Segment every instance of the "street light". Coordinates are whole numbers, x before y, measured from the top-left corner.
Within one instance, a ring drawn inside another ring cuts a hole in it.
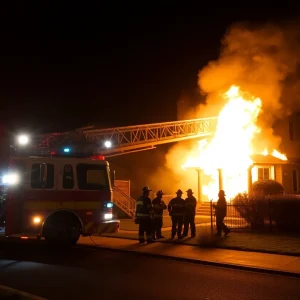
[[[18,137],[18,141],[19,145],[25,146],[26,145],[29,143],[29,138],[28,136],[23,134],[24,135],[19,135]]]
[[[112,142],[108,140],[106,142],[105,140],[104,146],[107,148],[111,148],[112,146]]]

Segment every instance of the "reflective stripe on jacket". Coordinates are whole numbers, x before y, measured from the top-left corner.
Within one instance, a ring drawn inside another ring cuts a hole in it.
[[[153,210],[154,210],[155,218],[162,218],[163,216],[163,210],[167,209],[167,207],[163,200],[159,198],[156,197],[156,198],[152,200]]]
[[[171,216],[184,216],[185,212],[185,201],[181,198],[176,197],[171,200],[168,205],[168,210]]]
[[[153,212],[153,208],[151,203],[151,199],[142,195],[142,197],[141,195],[136,203],[136,217],[141,217],[139,218],[145,217],[149,217]]]

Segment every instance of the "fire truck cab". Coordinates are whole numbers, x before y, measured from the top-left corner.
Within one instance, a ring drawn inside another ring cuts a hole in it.
[[[17,236],[25,238],[33,236],[39,239],[43,238],[50,242],[70,244],[76,244],[81,235],[86,236],[108,232],[116,232],[119,228],[119,220],[114,219],[113,211],[112,190],[114,179],[110,172],[109,163],[101,156],[89,158],[43,157],[11,157],[8,173],[5,179],[8,185],[6,212],[6,223],[5,232],[6,236]]]

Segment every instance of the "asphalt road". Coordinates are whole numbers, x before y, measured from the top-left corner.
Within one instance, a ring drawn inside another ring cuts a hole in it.
[[[115,252],[100,249],[74,248],[70,250],[51,248],[46,248],[44,244],[32,244],[25,240],[23,243],[9,244],[0,244],[0,284],[12,287],[50,299],[150,299],[182,299],[231,300],[240,299],[244,300],[265,299],[277,300],[300,299],[300,279],[277,276],[212,267],[163,259],[147,257],[136,254]],[[148,245],[141,245],[142,248]]]

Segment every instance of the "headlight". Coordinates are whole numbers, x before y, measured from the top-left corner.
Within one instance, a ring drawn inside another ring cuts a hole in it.
[[[4,175],[2,179],[3,183],[3,184],[14,185],[18,184],[20,181],[20,175],[16,173],[14,173],[10,174]]]
[[[113,203],[112,202],[108,202],[107,204],[106,202],[106,207],[108,208],[112,208],[113,207]]]
[[[41,222],[41,218],[37,216],[33,217],[33,223],[35,224],[39,224]]]
[[[111,220],[112,218],[112,214],[110,213],[106,214],[104,214],[104,219],[107,220]]]

